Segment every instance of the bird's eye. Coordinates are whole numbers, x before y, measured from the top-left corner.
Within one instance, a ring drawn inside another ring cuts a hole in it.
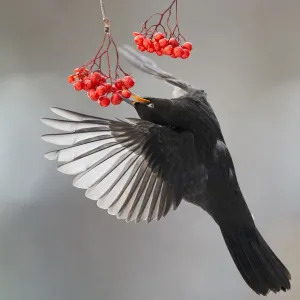
[[[149,103],[147,106],[151,108],[154,108],[154,104],[153,103]]]

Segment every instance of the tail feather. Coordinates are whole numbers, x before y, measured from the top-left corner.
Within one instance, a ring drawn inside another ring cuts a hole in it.
[[[275,293],[288,290],[291,288],[290,279],[291,281],[291,275],[287,269],[272,251],[255,226],[251,225],[252,226],[245,227],[241,229],[221,227],[221,231],[226,244],[231,255],[239,271],[246,282],[257,294],[266,295],[271,291]]]

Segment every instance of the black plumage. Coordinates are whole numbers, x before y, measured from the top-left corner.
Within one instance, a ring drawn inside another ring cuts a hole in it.
[[[97,200],[98,206],[119,218],[137,222],[157,220],[167,215],[171,208],[175,210],[180,204],[184,200],[204,209],[215,221],[218,225],[231,255],[237,267],[247,284],[258,294],[266,295],[270,291],[276,292],[289,290],[291,277],[286,268],[272,251],[258,231],[238,184],[233,162],[221,131],[219,123],[211,107],[207,101],[205,92],[194,88],[188,84],[161,70],[150,60],[128,47],[119,50],[130,63],[141,70],[175,86],[175,96],[171,99],[162,99],[149,97],[141,98],[135,95],[136,101],[124,99],[135,108],[141,119],[132,118],[125,121],[105,119],[81,114],[58,108],[52,108],[53,112],[68,120],[42,119],[45,124],[68,133],[45,134],[42,139],[54,144],[68,146],[45,154],[46,158],[63,162],[59,170],[64,173],[76,176],[73,183],[76,187],[86,189],[86,197]]]

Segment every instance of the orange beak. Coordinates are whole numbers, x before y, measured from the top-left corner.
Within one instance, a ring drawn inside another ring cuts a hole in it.
[[[135,99],[136,100],[133,104],[137,103],[135,102],[145,103],[149,103],[150,101],[139,96],[133,93],[131,93],[131,97]]]

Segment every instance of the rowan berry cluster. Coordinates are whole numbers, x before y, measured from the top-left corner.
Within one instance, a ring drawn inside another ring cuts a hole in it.
[[[105,107],[109,105],[110,103],[114,105],[119,105],[122,101],[122,97],[127,98],[131,97],[131,93],[129,89],[133,87],[135,82],[131,76],[125,76],[121,79],[117,79],[112,83],[106,81],[111,78],[104,75],[97,71],[91,72],[84,67],[80,67],[75,69],[73,74],[68,77],[68,82],[73,84],[75,91],[86,91],[89,98],[93,101],[97,101],[100,105]]]

